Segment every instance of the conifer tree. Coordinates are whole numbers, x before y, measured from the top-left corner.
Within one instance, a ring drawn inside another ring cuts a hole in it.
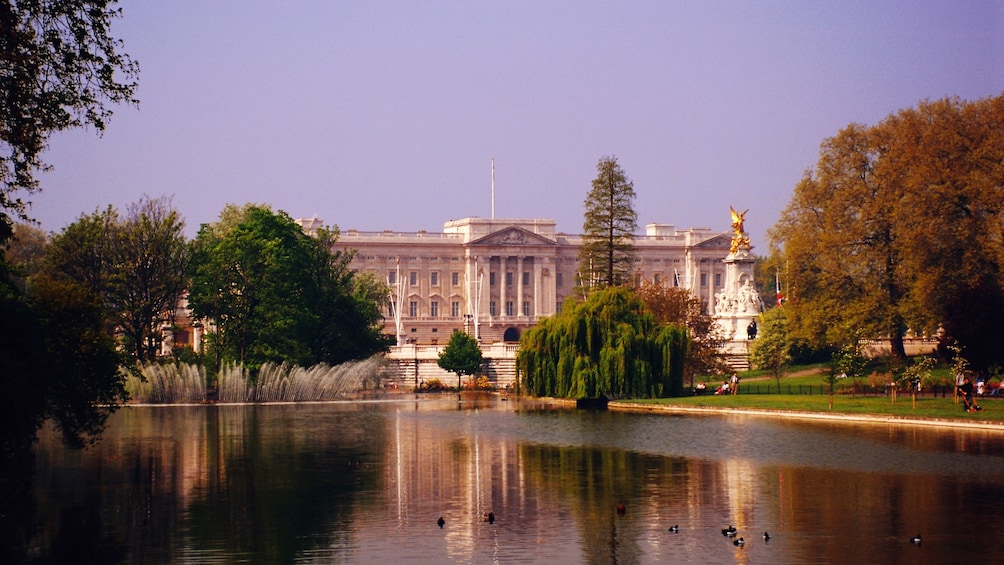
[[[587,289],[597,287],[607,287],[627,284],[631,279],[634,255],[633,251],[634,235],[637,228],[637,215],[632,205],[635,197],[633,185],[617,162],[616,157],[602,157],[597,165],[598,176],[592,182],[592,187],[584,203],[586,209],[583,230],[583,244],[580,251],[580,284]]]

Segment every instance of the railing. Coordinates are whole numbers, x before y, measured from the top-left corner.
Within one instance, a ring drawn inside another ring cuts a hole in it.
[[[767,394],[808,395],[828,395],[830,391],[829,384],[811,385],[802,384],[794,385],[781,383],[780,387],[775,383],[740,383],[737,394],[752,394],[756,395]],[[868,396],[872,397],[887,396],[891,393],[893,386],[852,385],[836,386],[833,390],[835,395],[848,396]],[[928,387],[924,387],[916,393],[918,397],[944,398],[954,396],[954,386],[948,385],[936,385]],[[695,394],[706,395],[714,395],[716,388],[710,387],[703,390],[695,390]],[[908,389],[899,388],[897,393],[904,396],[909,396],[912,392]]]

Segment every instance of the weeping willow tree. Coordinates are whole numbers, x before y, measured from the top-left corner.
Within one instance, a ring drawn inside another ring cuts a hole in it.
[[[521,341],[517,362],[523,391],[537,397],[592,398],[604,394],[614,397],[645,397],[650,398],[681,395],[683,388],[684,360],[690,344],[686,328],[678,325],[659,325],[640,299],[631,291],[622,287],[612,287],[592,293],[585,302],[568,302],[560,314],[546,319],[525,333]]]

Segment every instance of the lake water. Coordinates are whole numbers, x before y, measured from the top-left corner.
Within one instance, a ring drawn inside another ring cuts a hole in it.
[[[996,431],[951,430],[923,427],[812,422],[739,415],[705,416],[576,411],[530,402],[450,397],[382,402],[224,406],[134,406],[114,414],[99,446],[83,452],[64,450],[55,435],[45,431],[39,445],[35,486],[37,531],[31,547],[39,562],[112,563],[661,563],[1004,563],[1004,434]],[[740,547],[720,532],[732,523],[746,543]],[[919,547],[909,540],[919,532],[924,540]]]

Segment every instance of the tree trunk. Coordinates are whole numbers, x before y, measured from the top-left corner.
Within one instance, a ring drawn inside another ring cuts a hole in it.
[[[900,362],[905,362],[907,357],[905,351],[904,338],[901,332],[893,335],[890,340],[891,352],[893,358]]]

